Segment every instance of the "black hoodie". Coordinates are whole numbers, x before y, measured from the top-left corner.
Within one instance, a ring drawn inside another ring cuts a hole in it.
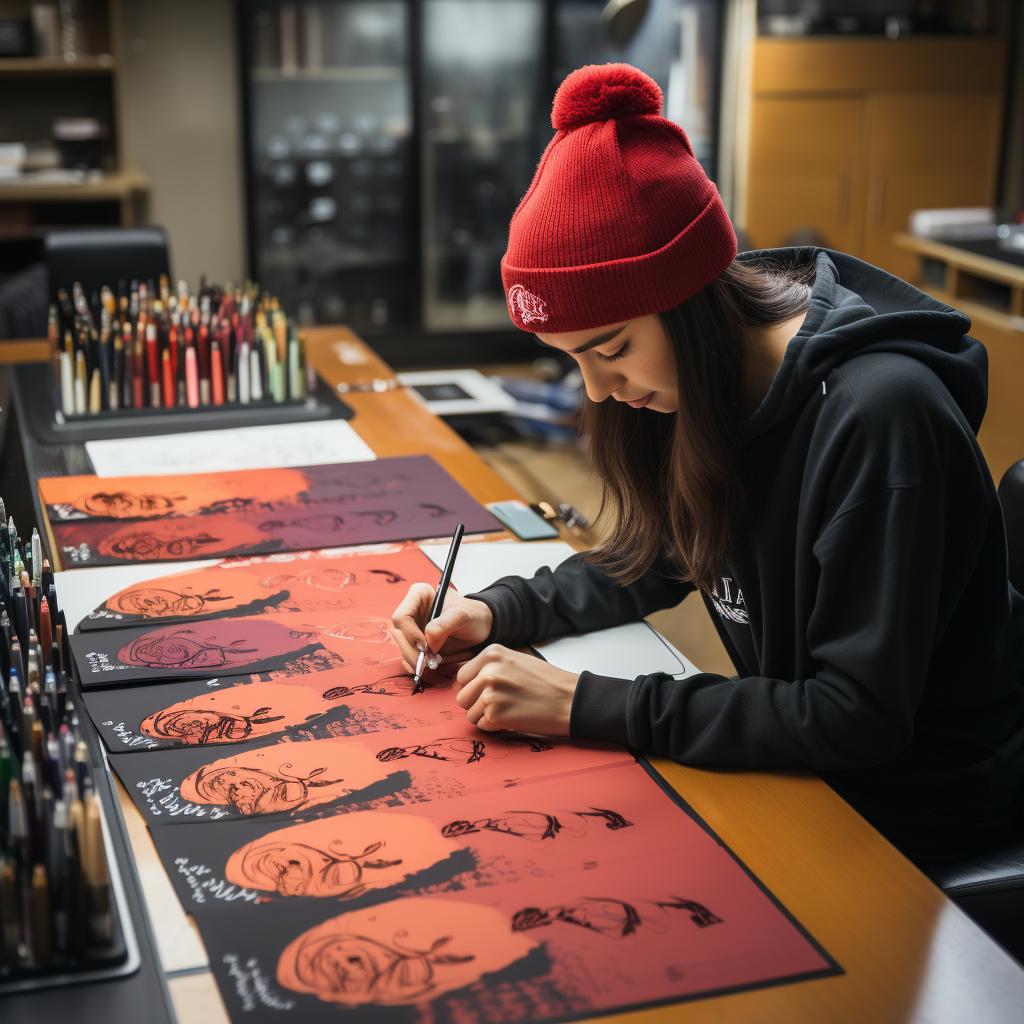
[[[786,249],[742,254],[741,261],[814,262],[816,272],[807,314],[759,408],[743,424],[740,463],[749,519],[712,594],[702,594],[739,677],[703,673],[678,681],[658,673],[623,681],[584,671],[573,700],[570,729],[576,737],[609,739],[690,764],[751,768],[802,767],[816,770],[910,856],[920,859],[959,855],[1014,835],[1024,820],[1024,601],[1008,584],[1005,532],[993,482],[975,438],[986,406],[987,357],[966,316],[883,271],[843,254],[821,249]],[[495,615],[491,641],[517,646],[621,624],[678,603],[693,587],[678,581],[678,569],[663,558],[633,585],[621,587],[576,555],[553,571],[542,570],[533,579],[505,578],[478,595]]]

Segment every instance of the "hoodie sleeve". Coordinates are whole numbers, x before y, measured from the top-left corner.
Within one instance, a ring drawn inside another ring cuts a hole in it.
[[[706,672],[680,681],[661,674],[641,676],[631,682],[583,673],[573,705],[570,730],[577,737],[610,739],[690,764],[760,768],[801,766],[819,770],[856,768],[889,761],[908,746],[935,639],[937,594],[942,571],[943,510],[923,501],[917,488],[893,488],[857,505],[831,524],[814,547],[822,569],[814,612],[808,627],[808,646],[818,670],[812,678],[792,680],[753,676],[733,680]]]
[[[492,611],[493,627],[487,641],[513,647],[542,642],[559,636],[584,633],[640,620],[649,613],[676,605],[693,589],[692,584],[678,580],[668,559],[662,556],[638,581],[623,587],[586,559],[585,554],[576,554],[553,570],[542,567],[531,580],[513,576],[502,578],[481,592],[466,596],[485,602]]]

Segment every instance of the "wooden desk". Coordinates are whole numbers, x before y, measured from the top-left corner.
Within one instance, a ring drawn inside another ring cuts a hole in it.
[[[1024,1005],[1024,971],[826,785],[808,774],[695,770],[656,759],[658,769],[758,877],[843,966],[843,976],[766,988],[601,1019],[636,1022],[699,1022],[750,1021],[759,1024],[862,1024],[866,1022],[1020,1022]],[[380,455],[427,453],[436,458],[480,501],[511,497],[510,488],[447,426],[428,413],[410,394],[397,390],[345,396],[357,413],[351,424]],[[219,1024],[227,1018],[211,973],[201,968],[202,947],[173,893],[140,815],[122,790],[122,805],[179,1019]],[[308,330],[312,357],[323,378],[333,383],[392,377],[392,371],[343,328]]]

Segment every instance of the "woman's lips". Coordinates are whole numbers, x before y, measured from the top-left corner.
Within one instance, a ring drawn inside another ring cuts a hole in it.
[[[651,392],[639,399],[627,402],[627,404],[636,409],[641,409],[648,405],[655,393]]]

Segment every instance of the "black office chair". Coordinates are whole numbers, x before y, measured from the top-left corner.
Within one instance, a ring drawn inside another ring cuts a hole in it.
[[[49,276],[50,298],[55,299],[59,289],[69,290],[75,281],[80,282],[88,298],[104,284],[116,289],[120,280],[157,281],[162,274],[170,275],[169,245],[165,231],[160,227],[57,229],[46,233],[44,247]]]
[[[930,868],[927,873],[942,890],[1020,962],[1024,964],[1024,837],[1017,841],[983,855]],[[1005,519],[1008,545],[1010,582],[1018,592],[1024,593],[1024,459],[1007,469],[999,485],[998,492]]]

